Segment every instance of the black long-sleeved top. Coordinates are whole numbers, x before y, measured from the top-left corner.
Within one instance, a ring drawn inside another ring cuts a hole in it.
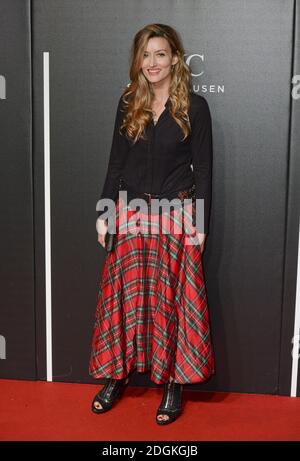
[[[195,184],[195,198],[204,199],[204,233],[208,233],[211,201],[212,163],[213,150],[212,139],[212,124],[210,111],[207,101],[203,96],[190,92],[190,108],[188,113],[191,125],[191,134],[182,142],[183,132],[172,117],[169,109],[171,104],[169,100],[155,125],[152,118],[146,128],[147,140],[139,139],[135,144],[124,135],[118,132],[123,118],[123,106],[122,95],[119,99],[116,115],[110,155],[105,182],[100,198],[110,198],[115,201],[119,192],[119,181],[121,176],[127,185],[137,191],[155,194],[166,194],[172,191],[184,190]],[[104,211],[98,211],[98,217],[105,212]]]

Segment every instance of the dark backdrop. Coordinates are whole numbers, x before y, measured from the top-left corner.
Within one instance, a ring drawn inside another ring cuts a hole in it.
[[[87,374],[97,294],[106,251],[97,242],[95,209],[105,178],[117,101],[124,86],[129,82],[128,69],[130,43],[136,31],[148,23],[157,22],[169,24],[179,30],[193,74],[194,91],[206,97],[212,113],[214,147],[212,212],[210,229],[203,258],[216,362],[216,376],[192,389],[279,394],[290,394],[292,358],[291,354],[294,323],[298,237],[299,161],[296,156],[299,143],[299,102],[291,97],[291,81],[299,66],[299,34],[300,10],[298,1],[255,0],[247,3],[239,0],[185,2],[136,0],[120,1],[40,0],[36,1],[2,0],[0,19],[1,54],[0,73],[7,78],[7,99],[0,100],[1,134],[1,205],[1,334],[6,338],[7,358],[0,361],[2,378],[46,380],[44,179],[43,52],[49,52],[50,78],[50,113],[52,296],[53,381],[96,382]],[[135,374],[132,384],[155,386],[146,375]]]

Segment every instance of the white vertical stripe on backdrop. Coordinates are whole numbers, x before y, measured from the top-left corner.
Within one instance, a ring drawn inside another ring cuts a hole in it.
[[[300,228],[299,226],[298,249],[298,256],[297,271],[296,294],[295,310],[294,327],[293,341],[292,348],[292,366],[291,387],[291,394],[290,392],[291,397],[297,397],[297,381],[298,373],[299,351],[300,315]]]
[[[44,197],[45,219],[45,265],[46,317],[46,355],[47,377],[47,381],[52,381],[52,303],[51,280],[51,214],[50,206],[51,202],[50,179],[50,114],[49,79],[49,52],[43,52],[43,80],[44,92],[43,96],[44,102]]]

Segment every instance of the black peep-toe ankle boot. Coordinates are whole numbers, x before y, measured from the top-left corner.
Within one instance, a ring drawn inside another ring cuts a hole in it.
[[[125,389],[128,383],[129,378],[125,378],[121,379],[109,379],[102,389],[97,393],[93,400],[92,405],[92,411],[97,414],[106,412],[111,409],[116,400],[120,398],[122,393]],[[101,403],[102,408],[98,408],[95,406],[95,402]]]
[[[161,425],[165,425],[175,421],[181,412],[182,408],[181,409],[183,384],[177,383],[173,381],[164,384],[164,393],[159,407],[156,414],[156,420],[157,424]],[[158,419],[158,415],[166,415],[169,417],[166,419]]]

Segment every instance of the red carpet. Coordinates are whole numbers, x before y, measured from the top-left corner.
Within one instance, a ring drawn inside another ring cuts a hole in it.
[[[136,387],[128,387],[123,396],[108,413],[97,415],[91,412],[90,408],[92,399],[102,385],[95,385],[6,380],[0,380],[0,439],[10,441],[54,440],[58,441],[67,440],[120,440],[124,441],[139,440],[151,441],[168,440],[197,440],[220,440],[224,441],[259,440],[300,440],[300,399],[296,398],[268,395],[225,393],[213,393],[184,390],[183,397],[183,412],[178,420],[168,426],[158,426],[155,421],[155,414],[162,395],[162,388],[157,389]]]

